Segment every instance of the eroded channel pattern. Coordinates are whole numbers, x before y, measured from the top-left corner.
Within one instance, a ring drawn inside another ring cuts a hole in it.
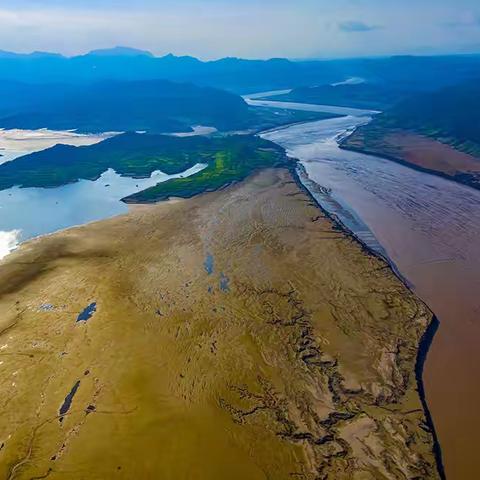
[[[382,261],[370,255],[326,218],[286,170],[267,170],[233,187],[181,202],[169,202],[133,210],[130,214],[37,240],[8,257],[0,272],[0,336],[2,417],[0,425],[0,477],[18,480],[37,478],[190,478],[193,471],[199,480],[253,480],[298,478],[303,480],[367,478],[438,479],[432,437],[417,390],[415,370],[419,342],[432,318],[428,309],[411,294]],[[88,328],[79,328],[63,310],[37,311],[44,298],[54,305],[83,305],[93,292],[100,307]],[[65,386],[75,385],[81,377],[81,385],[71,395],[74,401],[58,423],[58,406],[65,402]],[[215,259],[215,271],[209,276],[204,267],[206,251]],[[228,278],[228,293],[218,287],[222,271]]]

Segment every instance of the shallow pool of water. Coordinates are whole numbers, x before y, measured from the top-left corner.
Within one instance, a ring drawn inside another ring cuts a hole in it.
[[[6,255],[20,243],[37,236],[50,233],[73,226],[87,223],[127,212],[129,207],[120,200],[124,197],[170,179],[194,174],[205,168],[206,164],[198,164],[184,172],[174,175],[168,175],[158,171],[152,173],[151,178],[137,179],[121,176],[111,169],[107,170],[95,181],[83,180],[56,188],[26,188],[14,187],[0,192],[0,258]]]

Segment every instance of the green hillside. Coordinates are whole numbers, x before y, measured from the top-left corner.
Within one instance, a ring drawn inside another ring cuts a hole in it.
[[[23,84],[14,82],[1,82],[0,87],[3,94],[0,98],[0,128],[15,128],[32,129],[47,128],[55,130],[64,130],[75,129],[81,132],[130,131],[147,131],[153,133],[184,132],[191,131],[191,125],[206,125],[215,127],[220,130],[242,129],[248,125],[251,114],[249,107],[240,96],[221,90],[184,83],[175,83],[163,80],[147,80],[143,81],[105,81],[84,86],[75,86],[62,84],[40,85]]]
[[[413,131],[441,141],[469,154],[480,156],[480,123],[478,116],[480,109],[480,82],[472,82],[448,88],[432,93],[421,94],[413,96],[378,116],[374,120],[365,130],[373,130],[380,127],[388,129],[398,128]]]

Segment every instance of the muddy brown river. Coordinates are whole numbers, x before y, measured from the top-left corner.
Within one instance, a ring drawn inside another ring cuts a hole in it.
[[[316,191],[315,195],[324,208],[335,214],[368,245],[388,257],[418,296],[424,300],[435,313],[440,323],[427,357],[424,373],[426,398],[440,443],[447,479],[467,479],[480,478],[480,456],[478,452],[478,433],[480,429],[480,381],[480,191],[376,157],[340,150],[337,140],[358,125],[369,120],[364,111],[355,115],[350,111],[347,117],[293,126],[266,133],[264,137],[285,147],[291,155],[300,159],[310,180],[324,188]],[[261,106],[268,106],[268,102],[263,101]]]

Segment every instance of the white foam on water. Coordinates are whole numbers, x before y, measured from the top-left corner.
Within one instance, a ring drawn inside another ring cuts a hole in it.
[[[6,256],[18,246],[21,230],[14,230],[10,231],[0,231],[0,260]]]

